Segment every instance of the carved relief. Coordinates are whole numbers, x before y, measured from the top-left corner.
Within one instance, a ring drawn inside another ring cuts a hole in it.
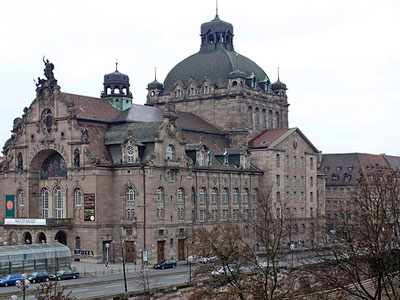
[[[89,160],[92,165],[98,165],[100,162],[100,158],[96,155],[92,154],[89,148],[89,147],[85,149],[85,153]]]

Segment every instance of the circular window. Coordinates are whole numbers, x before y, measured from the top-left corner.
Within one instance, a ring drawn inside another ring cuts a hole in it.
[[[52,113],[50,109],[45,109],[42,113],[41,124],[42,122],[42,129],[44,133],[48,135],[52,132],[53,126],[53,118]]]

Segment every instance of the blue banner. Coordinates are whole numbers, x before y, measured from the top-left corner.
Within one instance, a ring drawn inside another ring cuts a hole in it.
[[[6,209],[6,218],[15,218],[15,196],[13,195],[6,195],[5,203]]]

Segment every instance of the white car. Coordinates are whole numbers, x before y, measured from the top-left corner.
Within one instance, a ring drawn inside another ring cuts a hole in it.
[[[207,263],[217,260],[218,257],[216,256],[213,256],[209,257],[203,257],[199,259],[199,263],[205,263],[203,264]]]

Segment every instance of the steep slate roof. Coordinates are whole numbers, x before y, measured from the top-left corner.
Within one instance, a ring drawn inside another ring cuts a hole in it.
[[[362,153],[341,153],[337,154],[322,154],[322,161],[320,165],[319,171],[323,172],[327,177],[326,185],[352,185],[356,184],[361,170],[367,175],[372,174],[378,170],[377,165],[381,168],[389,168],[390,166],[383,155],[379,155]],[[345,174],[351,175],[351,179],[347,182],[345,180]],[[338,176],[338,180],[333,180],[333,175]]]
[[[109,122],[118,116],[121,112],[115,108],[104,99],[92,97],[78,95],[61,92],[61,96],[65,101],[73,103],[75,108],[76,114],[79,119],[82,119],[98,121]]]
[[[131,108],[124,111],[119,114],[113,121],[114,122],[161,122],[163,118],[163,111],[160,109],[155,107],[136,104],[133,104]]]
[[[400,157],[396,156],[394,156],[384,155],[385,158],[391,167],[392,168],[395,170],[400,170]]]
[[[295,127],[295,128],[284,129],[266,130],[263,131],[251,140],[248,142],[249,147],[254,149],[259,148],[265,148],[272,149],[275,147],[290,135],[296,131],[309,145],[315,152],[319,152],[318,150],[307,138],[299,129]]]
[[[219,47],[218,49],[210,51],[199,52],[190,56],[179,63],[169,72],[164,82],[164,89],[163,94],[168,94],[173,89],[175,84],[178,79],[185,85],[187,85],[191,77],[200,85],[207,76],[218,88],[227,87],[228,85],[228,80],[227,78],[230,72],[237,69],[245,73],[246,76],[250,76],[253,72],[258,82],[259,81],[264,80],[268,76],[256,63],[246,57],[239,54],[233,51],[229,51],[222,47]]]
[[[110,145],[121,144],[127,139],[128,135],[128,130],[130,130],[133,138],[140,143],[154,142],[155,136],[162,122],[129,122],[127,123],[119,124],[115,124],[111,125],[105,134],[104,141],[105,139],[105,145]]]

